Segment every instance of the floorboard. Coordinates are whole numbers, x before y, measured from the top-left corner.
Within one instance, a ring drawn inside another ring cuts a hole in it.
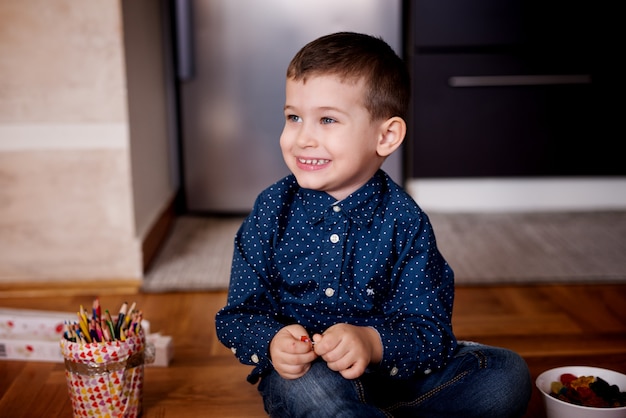
[[[457,288],[453,324],[458,338],[511,348],[520,353],[528,363],[534,380],[545,369],[566,365],[591,365],[626,372],[626,284],[555,285],[510,286],[461,286]],[[100,296],[101,305],[113,309],[125,301],[135,301],[151,324],[151,331],[173,336],[175,356],[169,368],[146,367],[143,404],[145,417],[189,417],[206,416],[242,418],[266,417],[256,387],[244,381],[251,368],[240,364],[216,339],[213,318],[226,299],[226,292],[200,292],[155,294],[137,293],[97,295],[95,288],[92,295],[48,295],[44,297],[0,297],[0,307],[74,312],[81,305],[89,307],[95,296]],[[1,360],[0,365],[0,416],[13,418],[38,416],[67,417],[72,415],[62,364]],[[526,417],[545,418],[545,411],[540,394],[535,387]]]

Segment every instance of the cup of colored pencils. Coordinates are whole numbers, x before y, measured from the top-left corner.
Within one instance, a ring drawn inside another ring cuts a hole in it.
[[[141,326],[142,312],[136,309],[135,302],[130,305],[124,301],[116,315],[111,315],[107,309],[102,309],[98,298],[95,298],[90,312],[80,306],[76,320],[66,322],[63,336],[61,340],[61,349],[64,359],[69,394],[72,402],[74,417],[140,417],[142,410],[143,384],[145,356],[145,336]]]

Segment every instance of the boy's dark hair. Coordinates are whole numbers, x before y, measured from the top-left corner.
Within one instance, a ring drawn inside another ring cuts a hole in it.
[[[406,116],[410,97],[410,80],[405,63],[382,38],[377,38],[369,35],[351,32],[339,32],[320,37],[304,46],[292,59],[287,70],[287,78],[306,81],[307,77],[328,74],[336,75],[343,80],[358,80],[363,77],[366,84],[365,106],[371,115],[373,120],[386,119],[395,116],[399,116],[406,120]]]

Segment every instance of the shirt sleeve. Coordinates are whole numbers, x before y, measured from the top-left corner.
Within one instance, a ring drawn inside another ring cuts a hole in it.
[[[419,373],[427,374],[444,366],[452,354],[457,344],[452,330],[451,321],[454,293],[454,279],[453,272],[437,248],[433,230],[427,218],[424,214],[413,233],[406,236],[392,275],[393,293],[386,303],[385,309],[387,320],[383,326],[376,326],[383,346],[383,358],[378,367],[379,371],[396,378],[407,378]]]
[[[255,366],[248,380],[252,383],[272,368],[269,356],[269,345],[273,337],[284,325],[278,319],[278,309],[267,285],[271,269],[268,258],[271,237],[266,236],[267,223],[261,228],[259,210],[255,204],[255,209],[244,222],[237,233],[235,240],[227,305],[216,314],[216,329],[219,340],[232,351],[241,363]]]

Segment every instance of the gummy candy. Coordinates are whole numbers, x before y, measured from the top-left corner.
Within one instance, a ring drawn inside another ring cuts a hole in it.
[[[562,374],[560,378],[560,382],[564,385],[569,385],[573,380],[577,379],[577,376],[570,373],[565,373],[567,374]]]
[[[626,406],[626,392],[620,392],[618,385],[611,385],[607,382],[599,377],[589,376],[582,376],[578,377],[569,373],[561,375],[559,381],[551,382],[551,391],[550,396],[566,402],[582,406],[601,408],[622,407]]]
[[[582,388],[588,388],[591,383],[595,381],[595,377],[591,376],[582,376],[576,379],[575,379],[570,382],[570,386],[575,389]]]

